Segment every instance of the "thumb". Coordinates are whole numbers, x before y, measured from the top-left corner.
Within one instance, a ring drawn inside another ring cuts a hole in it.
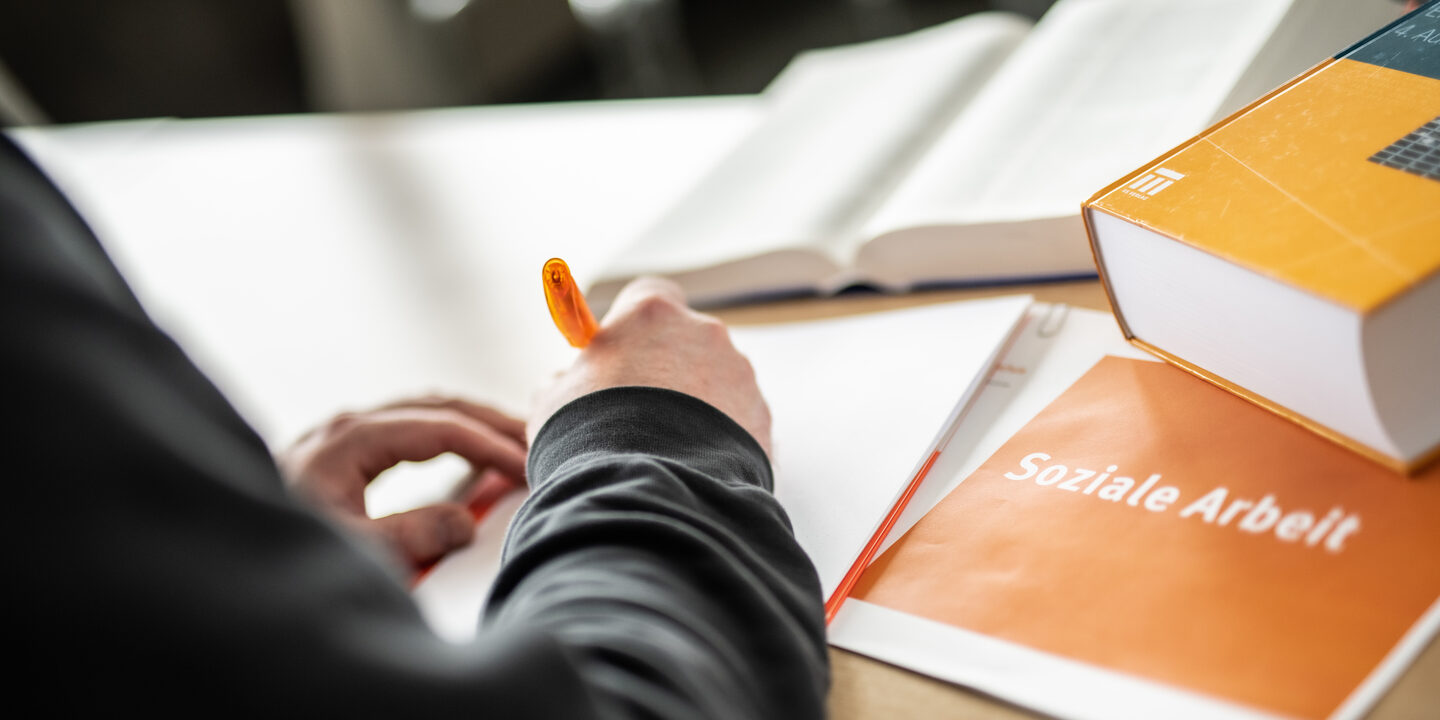
[[[464,506],[454,503],[440,503],[375,519],[371,527],[399,551],[412,566],[419,567],[432,563],[445,555],[470,543],[474,535],[474,518]]]

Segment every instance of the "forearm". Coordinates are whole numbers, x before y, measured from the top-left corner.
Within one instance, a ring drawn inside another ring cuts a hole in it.
[[[828,676],[819,584],[811,564],[797,544],[784,513],[772,495],[769,465],[753,438],[717,410],[687,395],[650,388],[618,388],[588,395],[560,410],[540,432],[532,448],[529,472],[533,495],[512,523],[504,565],[488,608],[489,628],[524,627],[546,631],[573,650],[578,672],[611,708],[664,717],[822,717]]]

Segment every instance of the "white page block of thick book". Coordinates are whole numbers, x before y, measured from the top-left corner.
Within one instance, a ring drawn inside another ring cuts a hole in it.
[[[828,598],[904,487],[927,458],[960,405],[980,386],[1032,301],[1028,295],[938,305],[798,324],[734,328],[732,336],[737,347],[750,358],[772,413],[776,496],[789,514],[799,541],[814,562]]]

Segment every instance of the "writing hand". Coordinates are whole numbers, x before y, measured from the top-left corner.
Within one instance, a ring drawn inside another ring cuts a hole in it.
[[[680,287],[669,281],[644,277],[627,285],[617,296],[591,343],[581,352],[575,363],[538,394],[528,429],[531,436],[563,405],[588,393],[606,388],[631,385],[650,386],[680,391],[707,402],[728,415],[752,435],[769,453],[771,418],[749,361],[733,347],[726,327],[716,318],[689,310]]]

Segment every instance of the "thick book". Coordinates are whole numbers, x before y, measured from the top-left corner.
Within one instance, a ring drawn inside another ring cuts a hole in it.
[[[1102,190],[1085,205],[1096,260],[1124,335],[1163,358],[1398,470],[1415,471],[1440,453],[1440,2],[1430,2]]]
[[[887,290],[1095,275],[1078,208],[1094,189],[1192,135],[1393,18],[1399,12],[1392,0],[1058,0],[1038,22],[1000,11],[976,14],[907,35],[800,54],[761,95],[767,112],[756,128],[636,241],[618,254],[586,294],[602,310],[625,282],[638,275],[665,275],[684,285],[693,304],[704,307],[781,295],[830,293],[858,284]]]

